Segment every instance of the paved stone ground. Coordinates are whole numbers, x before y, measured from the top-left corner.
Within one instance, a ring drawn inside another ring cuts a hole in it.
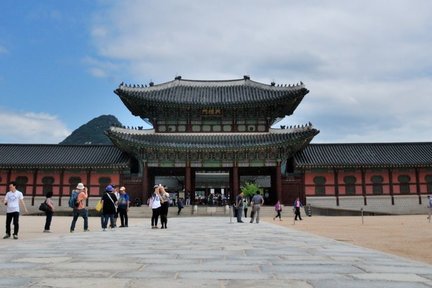
[[[82,232],[77,229],[74,234],[60,235],[51,234],[30,240],[1,240],[0,277],[0,287],[237,287],[366,287],[370,288],[403,287],[432,287],[432,266],[398,257],[289,229],[269,223],[229,223],[228,217],[191,217],[170,219],[168,230],[150,229],[148,218],[127,228],[119,228],[113,231],[100,231]],[[82,228],[82,218],[77,224],[77,228]]]

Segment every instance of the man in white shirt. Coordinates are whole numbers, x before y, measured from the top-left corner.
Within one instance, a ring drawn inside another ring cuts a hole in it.
[[[7,192],[4,199],[4,203],[7,207],[6,212],[6,235],[2,238],[5,239],[10,238],[11,234],[11,223],[13,219],[14,230],[13,238],[18,240],[19,223],[20,205],[20,201],[23,206],[26,213],[28,213],[25,203],[23,199],[23,194],[16,189],[16,182],[9,182],[9,192]]]

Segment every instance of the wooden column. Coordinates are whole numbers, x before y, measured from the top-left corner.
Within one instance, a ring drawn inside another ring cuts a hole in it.
[[[32,198],[31,205],[34,206],[35,197],[36,195],[37,181],[38,169],[35,169],[33,173],[33,181],[32,194]]]
[[[364,204],[366,207],[367,203],[366,188],[366,182],[365,171],[363,167],[361,169],[362,186],[362,194],[364,198]]]
[[[149,183],[149,174],[147,162],[144,162],[143,165],[143,173],[141,186],[142,188],[142,193],[141,198],[143,202],[143,203],[147,203],[147,200],[149,196],[149,192],[148,190],[150,186]]]
[[[232,188],[232,194],[233,198],[230,200],[235,201],[235,196],[236,198],[239,193],[239,169],[236,162],[235,162],[233,167],[232,170],[232,178],[233,176],[232,183],[233,187]]]
[[[186,196],[188,192],[189,193],[191,198],[191,203],[194,204],[195,202],[195,191],[192,191],[191,178],[191,172],[190,161],[186,162],[185,171],[185,180],[184,178],[185,186],[185,190]]]
[[[86,206],[88,206],[90,193],[91,187],[91,169],[88,169],[87,172],[87,178],[86,180],[88,189],[87,193],[88,191],[88,198],[86,200]]]
[[[394,205],[394,195],[393,184],[392,169],[390,168],[388,169],[389,183],[389,189],[391,197],[391,204]]]
[[[9,191],[9,184],[11,181],[11,177],[12,169],[9,169],[7,173],[6,186],[6,191]]]
[[[276,190],[277,200],[282,202],[283,204],[282,197],[282,182],[281,165],[281,161],[277,161],[277,166],[275,167],[276,171],[275,179],[276,181]]]
[[[419,200],[419,205],[423,204],[422,203],[421,194],[420,184],[420,180],[418,168],[415,168],[416,185],[416,188]]]
[[[64,175],[65,169],[61,169],[60,176],[59,193],[59,195],[58,206],[62,206],[61,203],[62,203],[63,191],[64,179]]]
[[[336,201],[336,205],[338,206],[340,205],[339,200],[339,186],[338,175],[338,171],[335,167],[334,169],[334,183],[335,191]]]

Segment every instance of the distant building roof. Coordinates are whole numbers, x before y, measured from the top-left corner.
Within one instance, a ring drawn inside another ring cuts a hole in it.
[[[432,167],[432,142],[413,142],[409,143],[367,143],[345,144],[311,144],[294,156],[296,167],[304,169],[311,168],[354,168],[363,167],[368,168],[401,167]]]
[[[210,107],[229,108],[250,108],[275,105],[280,111],[279,116],[291,115],[306,94],[309,92],[301,82],[295,85],[276,85],[273,83],[269,85],[253,81],[246,75],[243,79],[212,81],[185,80],[177,76],[175,80],[157,85],[146,86],[142,85],[126,85],[122,83],[114,92],[118,95],[133,115],[144,117],[149,117],[159,110],[169,107],[179,109],[197,109]]]
[[[123,168],[128,167],[129,161],[128,155],[112,145],[72,145],[40,144],[0,144],[0,168],[4,169],[37,168],[113,168]]]

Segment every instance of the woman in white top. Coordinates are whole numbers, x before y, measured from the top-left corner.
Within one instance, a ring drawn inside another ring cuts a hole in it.
[[[155,189],[150,199],[150,201],[149,205],[152,209],[152,213],[151,222],[152,229],[156,229],[158,228],[157,223],[158,225],[158,219],[159,217],[161,204],[159,190],[159,185],[155,185],[154,188]]]

